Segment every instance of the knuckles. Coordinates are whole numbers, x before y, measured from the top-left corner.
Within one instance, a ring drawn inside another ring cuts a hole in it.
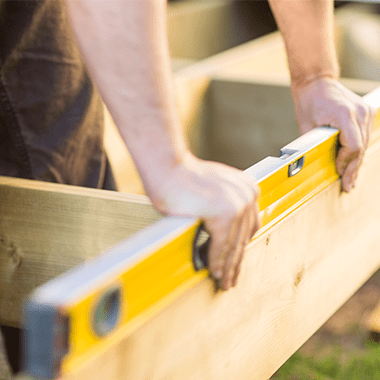
[[[362,142],[360,141],[354,141],[357,143],[350,146],[350,158],[353,159],[363,156],[365,151],[365,148]]]
[[[364,103],[360,103],[356,108],[356,115],[357,115],[359,120],[359,124],[364,123],[366,119],[370,116],[370,110],[368,106]]]

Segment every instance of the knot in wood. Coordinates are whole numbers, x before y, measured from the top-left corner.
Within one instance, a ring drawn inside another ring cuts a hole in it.
[[[300,271],[299,271],[295,277],[294,282],[295,287],[299,287],[298,286],[302,280],[304,273],[304,271],[302,270]]]

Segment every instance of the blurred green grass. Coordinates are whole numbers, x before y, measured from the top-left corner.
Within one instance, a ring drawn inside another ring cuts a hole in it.
[[[380,345],[371,341],[367,341],[365,349],[361,350],[347,352],[339,346],[335,347],[328,353],[312,356],[306,356],[299,352],[297,352],[281,367],[271,379],[274,380],[364,380],[380,380]]]

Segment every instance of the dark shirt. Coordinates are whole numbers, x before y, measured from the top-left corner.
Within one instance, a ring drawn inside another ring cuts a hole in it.
[[[42,0],[16,1],[0,0],[0,175],[34,179],[68,184],[102,188],[106,179],[107,160],[103,147],[103,110],[100,98],[87,74],[67,18],[65,4],[59,0]]]

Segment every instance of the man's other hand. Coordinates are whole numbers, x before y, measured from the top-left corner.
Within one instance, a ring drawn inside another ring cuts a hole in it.
[[[364,102],[362,98],[351,91],[334,79],[326,78],[317,78],[309,82],[300,86],[292,85],[292,92],[295,105],[295,111],[297,120],[301,133],[305,133],[315,127],[327,125],[339,129],[340,133],[339,139],[341,146],[338,153],[336,164],[338,174],[342,177],[342,187],[343,191],[348,192],[355,186],[356,179],[358,175],[358,171],[368,144],[375,113],[375,110]]]

